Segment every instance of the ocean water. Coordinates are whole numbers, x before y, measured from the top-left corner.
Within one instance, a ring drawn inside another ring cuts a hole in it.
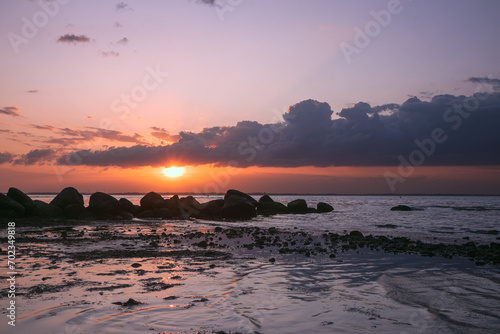
[[[334,205],[335,211],[327,214],[285,215],[258,218],[243,222],[215,222],[200,220],[135,220],[131,222],[91,222],[73,227],[75,233],[84,231],[88,239],[77,243],[56,242],[49,240],[57,236],[57,227],[45,228],[22,227],[16,232],[31,239],[19,247],[19,267],[18,326],[14,329],[0,321],[0,333],[30,332],[43,333],[214,333],[218,331],[248,333],[497,333],[500,328],[500,268],[496,266],[476,266],[472,261],[457,257],[450,259],[400,254],[396,255],[364,249],[339,253],[334,260],[324,256],[283,255],[269,249],[247,250],[239,247],[236,240],[225,249],[232,256],[207,258],[199,255],[163,257],[133,255],[73,260],[73,252],[139,252],[153,248],[140,235],[167,233],[179,234],[189,231],[211,231],[217,226],[227,227],[244,226],[274,227],[283,231],[304,231],[318,236],[325,231],[342,233],[346,231],[358,230],[365,234],[407,237],[428,242],[461,243],[472,241],[483,244],[498,242],[500,226],[500,197],[458,196],[297,196],[271,196],[277,201],[285,203],[303,197],[312,208],[320,201]],[[162,241],[158,247],[174,251],[194,248],[192,244]],[[419,210],[409,212],[392,212],[390,207],[404,203]],[[112,303],[125,302],[129,297],[144,303],[133,307],[124,307]],[[3,319],[7,299],[0,295]],[[50,201],[51,196],[39,195],[32,198]],[[137,204],[141,196],[126,196]],[[197,197],[201,203],[216,197]],[[277,262],[268,262],[272,256]],[[141,264],[138,269],[131,264]]]
[[[403,236],[416,240],[428,242],[443,242],[450,243],[462,241],[463,237],[468,237],[472,241],[483,244],[498,241],[500,236],[500,196],[349,196],[277,195],[271,196],[274,200],[285,204],[295,199],[301,198],[305,199],[310,207],[316,207],[318,202],[324,202],[333,206],[335,210],[330,213],[299,215],[279,215],[271,217],[258,217],[248,222],[231,222],[228,226],[244,226],[275,227],[285,229],[296,227],[308,232],[317,232],[326,231],[338,233],[345,231],[358,230],[365,234]],[[407,205],[417,210],[409,212],[390,211],[390,208],[399,204]],[[138,206],[143,195],[113,195],[117,198],[125,197]],[[193,195],[201,203],[220,198],[224,196],[209,196]],[[54,195],[32,195],[32,198],[49,202],[53,199]],[[85,204],[88,205],[90,195],[84,195]],[[162,194],[164,198],[169,198],[173,194]],[[253,196],[258,200],[260,196]]]

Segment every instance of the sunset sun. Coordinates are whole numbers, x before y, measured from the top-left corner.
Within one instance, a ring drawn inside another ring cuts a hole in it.
[[[173,166],[168,168],[163,169],[163,173],[168,177],[173,178],[175,178],[183,175],[185,171],[183,167],[177,167]]]

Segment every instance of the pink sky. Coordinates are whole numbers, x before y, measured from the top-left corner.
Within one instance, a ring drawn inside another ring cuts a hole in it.
[[[498,136],[485,136],[489,128],[498,125],[498,104],[500,46],[495,42],[500,33],[498,1],[338,1],[221,1],[217,7],[195,1],[84,1],[8,0],[0,2],[0,163],[0,192],[13,185],[27,191],[57,191],[68,185],[79,186],[82,191],[151,191],[206,191],[215,182],[223,193],[227,188],[267,192],[350,193],[484,193],[499,193],[500,173],[492,148],[500,142]],[[426,139],[442,123],[427,112],[446,114],[453,103],[468,103],[460,95],[471,98],[477,91],[489,94],[469,117],[462,117],[463,126],[450,118],[443,130],[449,138],[393,190],[387,180],[388,170],[398,174],[399,155],[408,158],[414,149],[414,141]],[[250,161],[248,136],[265,135],[266,124],[281,124],[286,128],[270,142],[255,147],[257,156]],[[219,180],[240,146],[241,169],[226,182]],[[328,104],[332,115],[313,123],[318,108],[299,103],[309,99]],[[176,179],[166,178],[160,170],[174,164],[188,166],[184,175]],[[90,153],[75,165],[60,164],[63,156],[88,149]],[[282,116],[297,104],[299,124]],[[142,165],[139,157],[132,159],[136,151],[146,154],[151,163]],[[113,162],[116,147],[129,159]],[[383,134],[372,125],[380,115],[384,127]],[[457,99],[445,103],[434,97],[447,94]],[[155,147],[172,157],[151,157]],[[321,138],[314,139],[322,123],[329,123]],[[413,107],[426,118],[412,117]],[[420,98],[417,104],[405,103],[412,97]],[[251,129],[240,121],[256,121]],[[324,144],[325,159],[317,147]],[[396,125],[403,138],[391,130]],[[409,123],[397,122],[407,116]],[[466,140],[474,134],[475,142]]]

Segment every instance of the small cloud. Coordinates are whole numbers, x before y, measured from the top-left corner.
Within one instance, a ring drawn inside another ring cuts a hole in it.
[[[38,90],[28,90],[27,93],[37,93],[40,91]]]
[[[124,25],[119,22],[115,22],[113,25],[113,27],[118,28],[120,28],[124,26]]]
[[[469,77],[466,81],[474,83],[477,83],[489,85],[496,91],[500,91],[500,79],[495,78],[483,77]]]
[[[6,107],[2,109],[0,109],[0,114],[3,114],[14,117],[20,117],[20,115],[17,111],[19,110],[15,107]]]
[[[120,54],[118,52],[112,51],[100,51],[100,55],[104,57],[118,57]]]
[[[125,37],[121,39],[117,42],[115,43],[117,44],[124,45],[124,46],[128,44],[129,41],[127,37]]]
[[[13,164],[16,165],[33,165],[37,163],[40,164],[44,164],[44,162],[48,161],[56,157],[56,153],[54,150],[50,149],[35,149],[23,155],[19,158],[15,160]]]
[[[217,4],[217,0],[197,0],[198,3],[201,3],[209,5],[214,6]]]
[[[116,10],[121,12],[128,11],[132,11],[133,9],[126,3],[122,1],[116,5]]]
[[[10,153],[6,152],[0,152],[0,164],[8,163],[12,161],[13,157],[14,156]]]
[[[58,42],[65,43],[85,43],[90,42],[90,39],[85,35],[78,35],[70,34],[65,34],[65,35],[58,37],[60,38],[56,41]]]
[[[46,130],[51,131],[55,129],[53,126],[49,125],[39,125],[31,124],[31,127],[37,129],[42,130]]]
[[[87,120],[88,119],[92,120],[94,118],[91,116],[87,116]]]

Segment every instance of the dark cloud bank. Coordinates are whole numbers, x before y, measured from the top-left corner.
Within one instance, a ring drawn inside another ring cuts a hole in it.
[[[472,96],[437,95],[427,102],[414,97],[401,104],[389,104],[373,107],[363,101],[336,114],[341,118],[332,119],[333,112],[328,104],[310,100],[300,102],[290,107],[288,112],[283,115],[284,122],[266,124],[250,121],[243,121],[234,126],[209,127],[198,133],[182,132],[174,136],[160,128],[154,128],[154,136],[175,139],[173,144],[159,146],[137,145],[130,147],[114,147],[100,151],[82,150],[60,157],[56,162],[67,165],[112,166],[128,167],[145,166],[163,166],[171,163],[195,165],[211,163],[222,166],[228,165],[240,167],[253,166],[293,167],[304,166],[395,166],[400,164],[400,156],[408,160],[416,150],[425,155],[425,165],[500,165],[500,93],[479,93]]]

